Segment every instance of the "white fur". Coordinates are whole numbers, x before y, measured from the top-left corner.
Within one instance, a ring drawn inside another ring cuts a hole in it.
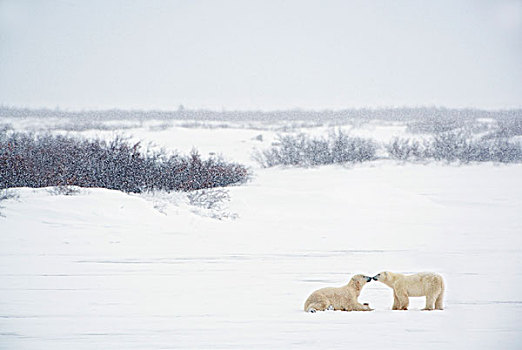
[[[305,302],[304,309],[307,312],[323,311],[327,309],[333,310],[352,311],[372,311],[368,304],[362,304],[357,301],[363,286],[367,283],[368,277],[363,275],[355,275],[346,286],[338,287],[326,287],[313,292]]]
[[[378,281],[383,283],[394,290],[394,302],[392,308],[394,310],[407,310],[409,303],[409,297],[415,297],[426,296],[426,307],[422,310],[443,310],[444,282],[441,276],[437,274],[429,272],[418,273],[411,275],[407,275],[385,271],[380,273],[374,277]]]

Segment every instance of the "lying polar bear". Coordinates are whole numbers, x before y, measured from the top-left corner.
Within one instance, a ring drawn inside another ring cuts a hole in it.
[[[438,274],[427,272],[419,273],[411,275],[407,275],[385,271],[380,273],[373,277],[374,280],[381,282],[394,290],[394,302],[392,308],[394,310],[407,310],[409,303],[409,297],[415,297],[426,296],[426,307],[422,310],[443,310],[444,283],[442,277]]]
[[[372,277],[366,276],[360,274],[354,276],[346,286],[338,287],[339,288],[331,287],[323,288],[313,292],[308,298],[305,303],[304,308],[305,312],[310,312],[323,311],[327,309],[331,310],[354,311],[370,311],[372,310],[367,303],[361,305],[357,300],[364,285],[372,280]]]

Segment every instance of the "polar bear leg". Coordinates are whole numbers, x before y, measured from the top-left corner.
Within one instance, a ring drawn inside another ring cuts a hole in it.
[[[407,294],[405,293],[400,293],[402,294],[398,294],[399,306],[399,310],[408,310],[409,303],[409,299]]]
[[[440,290],[435,302],[435,309],[439,310],[443,310],[443,299],[445,290],[445,286],[444,282],[441,277],[440,280]]]
[[[312,313],[316,311],[323,311],[327,309],[327,307],[326,303],[322,302],[313,302],[315,303],[311,303],[307,308],[307,312],[312,312]]]
[[[364,304],[357,303],[353,308],[354,311],[372,311],[375,309],[371,309],[368,303]]]
[[[443,310],[443,304],[444,288],[443,288],[437,297],[435,301],[435,309],[438,310]]]
[[[436,298],[433,294],[431,294],[426,296],[426,305],[424,309],[422,310],[433,310]]]
[[[400,310],[400,302],[398,297],[394,292],[394,302],[392,308],[392,310]]]

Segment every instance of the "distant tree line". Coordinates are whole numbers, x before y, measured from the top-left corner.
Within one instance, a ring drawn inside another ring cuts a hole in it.
[[[56,109],[32,109],[0,106],[0,118],[6,117],[13,118],[54,118],[89,121],[90,123],[111,120],[174,120],[241,121],[264,121],[269,122],[292,121],[341,122],[352,119],[369,120],[410,121],[414,123],[418,121],[420,125],[413,125],[412,130],[423,130],[425,121],[429,124],[441,121],[444,125],[459,119],[459,123],[484,118],[489,118],[497,120],[512,119],[522,119],[522,109],[501,110],[491,111],[476,109],[456,109],[432,107],[370,108],[358,108],[335,110],[324,109],[320,110],[303,110],[299,109],[267,111],[241,111],[227,110],[217,111],[198,109],[179,108],[168,111],[118,110],[118,109],[94,111],[71,111]]]

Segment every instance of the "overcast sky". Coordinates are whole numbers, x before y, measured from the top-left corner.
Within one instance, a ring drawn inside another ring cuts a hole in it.
[[[148,1],[0,0],[0,104],[23,107],[59,107],[65,109],[103,109],[108,108],[173,109],[182,103],[186,108],[237,109],[330,108],[396,106],[427,106],[505,108],[522,107],[522,1],[513,0],[435,1],[328,1],[245,1]]]

